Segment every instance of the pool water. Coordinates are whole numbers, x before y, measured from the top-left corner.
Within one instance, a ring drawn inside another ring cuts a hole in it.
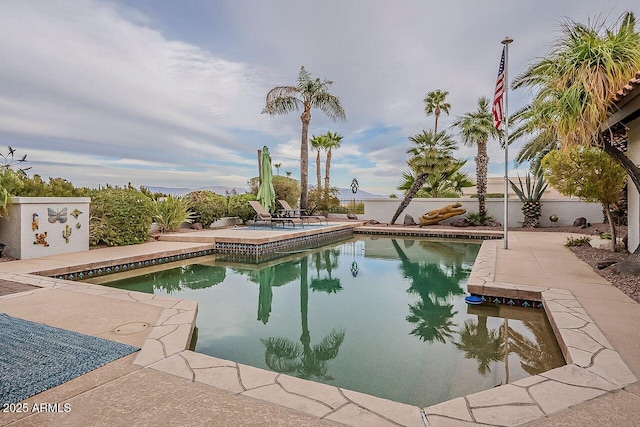
[[[479,248],[479,244],[419,239],[359,237],[317,249],[290,254],[279,260],[257,265],[247,265],[216,261],[214,256],[176,267],[109,282],[110,286],[173,296],[198,301],[196,352],[419,406],[426,406],[507,383],[563,365],[564,360],[543,310],[487,304],[468,306],[464,301],[466,282]]]

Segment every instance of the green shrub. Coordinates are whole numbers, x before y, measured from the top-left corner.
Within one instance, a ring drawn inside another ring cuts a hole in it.
[[[251,201],[256,200],[256,196],[249,193],[247,194],[235,195],[230,197],[228,203],[228,215],[232,217],[238,217],[244,222],[255,217],[255,212],[248,202]]]
[[[227,201],[226,197],[214,193],[206,190],[198,190],[187,194],[183,197],[189,202],[189,208],[195,215],[194,221],[201,223],[203,228],[207,228],[215,221],[227,215]]]
[[[347,213],[362,214],[364,214],[364,202],[362,201],[355,201],[351,200],[346,202],[343,206],[346,209]]]
[[[504,198],[504,193],[486,193],[485,198]],[[478,198],[478,196],[477,194],[474,194],[470,195],[470,198]]]
[[[273,177],[272,183],[275,191],[276,200],[286,200],[292,207],[296,207],[301,194],[301,189],[298,181],[292,178],[277,175]],[[250,188],[250,193],[257,195],[258,191],[258,178],[254,177],[247,181]]]
[[[568,237],[565,243],[566,248],[567,247],[580,246],[589,246],[591,238],[589,237],[582,237],[578,238]]]
[[[21,185],[20,174],[21,173],[5,167],[0,167],[0,217],[4,216],[8,212],[9,206],[11,203],[11,196],[16,195]]]
[[[152,218],[157,224],[161,232],[172,232],[177,231],[183,222],[192,223],[195,216],[195,214],[189,210],[189,202],[183,198],[170,196],[158,199],[153,201],[154,210]]]
[[[143,243],[149,238],[149,230],[152,220],[153,205],[151,200],[139,191],[133,188],[103,188],[98,190],[89,190],[87,195],[92,198],[90,208],[90,243],[94,245],[104,243],[110,246],[117,246]]]
[[[332,187],[327,191],[315,189],[310,190],[308,196],[308,206],[307,211],[310,213],[320,213],[324,214],[330,212],[341,212],[346,213],[346,209],[342,208],[338,197],[339,193],[338,188]]]
[[[49,178],[48,182],[43,181],[41,177],[36,173],[32,178],[27,177],[26,175],[22,177],[22,184],[16,195],[24,197],[81,197],[85,196],[87,190],[83,188],[75,188],[71,182],[62,178]]]

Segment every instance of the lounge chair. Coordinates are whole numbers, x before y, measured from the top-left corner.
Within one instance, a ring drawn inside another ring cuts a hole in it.
[[[294,209],[290,206],[286,200],[278,200],[282,207],[283,208],[281,212],[283,213],[284,217],[299,218],[303,221],[307,221],[307,223],[310,223],[310,219],[314,219],[321,223],[322,223],[323,219],[326,223],[328,225],[327,219],[321,216],[309,215],[306,210],[300,209]]]
[[[249,201],[250,206],[255,210],[256,214],[254,221],[254,229],[255,225],[258,221],[268,222],[273,229],[274,224],[283,224],[283,228],[286,223],[291,223],[295,227],[296,222],[303,226],[302,220],[298,218],[286,217],[278,217],[274,216],[264,209],[262,205],[257,201]]]

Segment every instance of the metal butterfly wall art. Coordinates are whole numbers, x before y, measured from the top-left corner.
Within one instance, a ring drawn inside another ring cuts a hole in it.
[[[63,223],[67,222],[67,208],[64,208],[59,211],[55,211],[57,210],[51,208],[47,208],[48,214],[48,222],[54,224],[57,220],[61,223]]]

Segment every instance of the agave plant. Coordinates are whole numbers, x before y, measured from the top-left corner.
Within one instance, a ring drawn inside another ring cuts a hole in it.
[[[523,227],[528,228],[536,228],[540,226],[541,206],[540,199],[547,188],[547,184],[542,175],[537,175],[535,185],[532,185],[531,174],[527,174],[524,186],[519,175],[518,176],[519,187],[509,180],[510,185],[523,204],[522,209],[524,216],[524,220]]]
[[[193,222],[195,215],[192,211],[189,210],[189,201],[183,198],[169,195],[165,199],[154,200],[154,208],[153,219],[157,224],[161,232],[170,232],[177,231],[183,222],[189,223]]]

